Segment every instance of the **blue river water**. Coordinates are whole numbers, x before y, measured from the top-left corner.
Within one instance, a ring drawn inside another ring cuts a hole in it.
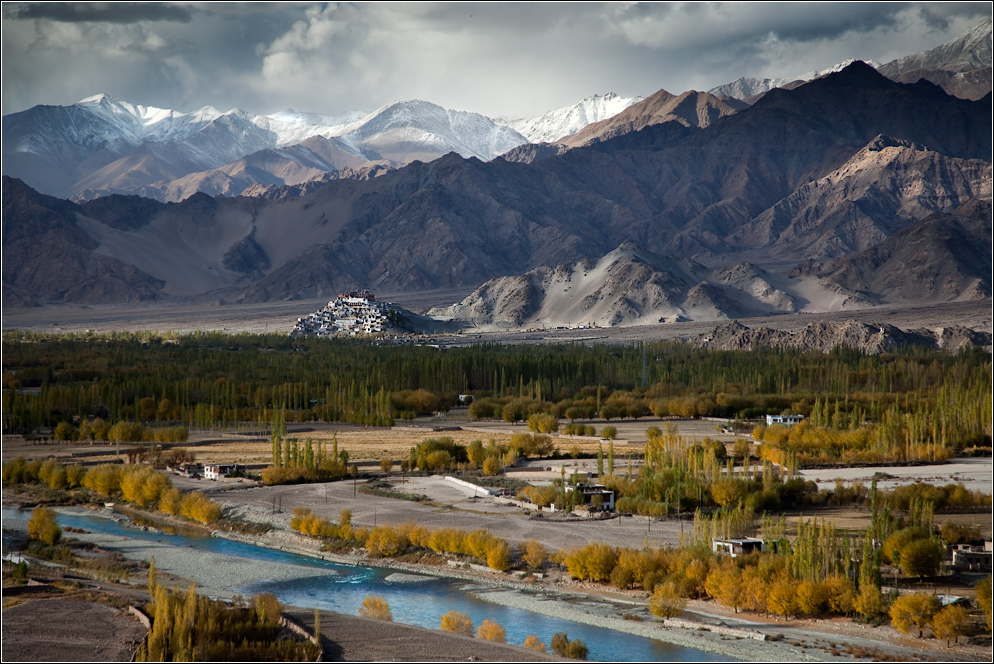
[[[284,604],[307,608],[318,608],[355,616],[367,595],[379,595],[388,602],[394,621],[438,630],[440,617],[450,610],[460,611],[469,615],[476,626],[486,619],[500,623],[505,629],[508,643],[521,644],[528,635],[535,634],[547,644],[555,632],[566,632],[570,639],[581,639],[589,648],[589,659],[601,661],[736,661],[730,658],[647,638],[489,603],[475,597],[471,591],[486,589],[466,581],[429,577],[427,581],[416,583],[397,583],[386,581],[392,570],[341,565],[294,554],[215,537],[188,535],[174,535],[142,530],[114,520],[93,516],[58,514],[60,524],[93,532],[139,539],[173,543],[178,546],[276,563],[286,563],[334,570],[336,574],[286,581],[261,583],[232,590],[247,596],[262,592],[272,593]],[[28,513],[4,507],[3,518],[5,528],[10,522],[27,521]]]

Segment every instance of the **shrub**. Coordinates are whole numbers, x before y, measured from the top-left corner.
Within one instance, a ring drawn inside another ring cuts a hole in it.
[[[387,602],[381,597],[373,595],[368,595],[359,610],[359,615],[363,617],[388,621],[392,621],[392,615]]]
[[[222,510],[221,506],[200,492],[192,492],[183,496],[181,502],[181,514],[186,517],[204,524],[208,524],[212,523],[220,518]]]
[[[570,640],[566,632],[559,632],[554,634],[551,640],[551,646],[554,653],[562,657],[581,660],[585,660],[588,654],[588,650],[584,642],[579,640]]]
[[[990,574],[987,578],[982,580],[976,584],[976,597],[985,619],[988,632],[992,631],[992,603],[994,603],[994,597],[992,597],[992,577]]]
[[[441,617],[440,626],[443,631],[469,636],[473,636],[474,632],[474,628],[471,619],[467,614],[451,610]]]
[[[682,597],[676,583],[672,580],[656,585],[650,598],[649,604],[651,612],[655,615],[662,618],[673,618],[679,616],[682,612],[686,605],[686,599]]]
[[[573,578],[600,581],[610,580],[610,575],[617,562],[617,555],[614,549],[607,544],[594,542],[578,549],[574,549],[567,553],[565,563],[568,571]]]
[[[524,542],[520,546],[520,552],[525,563],[533,568],[540,568],[544,562],[547,554],[546,550],[543,545],[536,540],[532,539]]]
[[[565,656],[571,659],[582,660],[586,660],[588,655],[588,649],[584,642],[578,639],[574,639],[569,642],[565,651]]]
[[[524,641],[523,646],[534,651],[544,653],[547,651],[546,644],[539,639],[536,635],[528,635]]]
[[[483,461],[482,469],[485,474],[493,476],[499,474],[501,471],[501,463],[499,459],[495,457],[489,457]]]
[[[476,633],[477,637],[485,640],[502,643],[506,643],[506,634],[504,628],[498,623],[485,619],[479,626]]]
[[[496,571],[505,571],[510,567],[509,558],[509,547],[505,541],[501,541],[496,543],[487,551],[486,558],[488,566]]]

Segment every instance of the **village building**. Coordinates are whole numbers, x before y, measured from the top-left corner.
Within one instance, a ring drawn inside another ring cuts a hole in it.
[[[594,484],[577,483],[576,485],[566,485],[566,492],[571,492],[576,491],[582,498],[581,504],[587,506],[599,507],[601,510],[613,512],[615,508],[615,496],[614,492],[604,485]]]
[[[204,478],[208,480],[217,480],[224,477],[228,477],[244,470],[239,464],[235,463],[229,464],[208,464],[204,466]]]
[[[804,419],[804,415],[766,415],[766,422],[767,426],[771,426],[775,424],[790,426],[800,423]]]
[[[952,556],[952,565],[954,569],[987,573],[992,573],[992,560],[994,560],[994,550],[992,550],[992,543],[988,540],[984,546],[959,545],[953,549]]]
[[[714,553],[729,555],[734,558],[740,555],[747,555],[754,552],[760,552],[765,551],[765,545],[764,540],[756,538],[714,538],[712,541],[712,549]]]

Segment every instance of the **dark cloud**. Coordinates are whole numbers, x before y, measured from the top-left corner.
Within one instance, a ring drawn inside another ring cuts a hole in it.
[[[781,77],[826,68],[851,57],[884,62],[940,45],[989,16],[990,3],[341,3],[190,3],[4,3],[3,8],[3,113],[22,110],[36,104],[68,104],[101,91],[134,103],[187,111],[207,105],[265,113],[289,108],[326,113],[374,109],[393,100],[421,98],[455,109],[509,117],[531,116],[596,94],[649,95],[663,87],[675,94],[691,89],[706,90],[741,77]]]
[[[34,19],[46,19],[54,21],[74,23],[79,22],[132,23],[139,21],[165,21],[189,23],[192,18],[190,12],[182,7],[164,3],[144,2],[80,3],[39,2],[37,3],[22,3],[5,7],[4,12],[5,18],[25,20]]]

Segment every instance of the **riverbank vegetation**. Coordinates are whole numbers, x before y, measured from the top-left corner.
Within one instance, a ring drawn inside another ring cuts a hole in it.
[[[427,347],[383,346],[351,340],[293,339],[280,335],[199,333],[168,338],[153,334],[47,335],[18,331],[3,336],[3,430],[16,433],[98,440],[117,424],[128,423],[135,439],[162,428],[161,436],[182,436],[182,430],[245,425],[278,428],[278,422],[337,421],[377,426],[392,424],[396,418],[448,410],[458,404],[460,395],[471,395],[470,418],[529,422],[537,434],[556,431],[560,420],[637,419],[650,413],[658,417],[718,417],[733,420],[787,412],[806,416],[808,424],[787,430],[775,426],[755,432],[786,465],[938,460],[967,450],[988,451],[991,445],[991,354],[979,348],[954,353],[916,349],[872,356],[841,348],[828,354],[785,349],[742,351],[705,351],[672,341],[635,347],[568,345],[488,345],[441,350]]]
[[[65,465],[54,458],[31,461],[18,457],[2,465],[3,487],[41,485],[56,492],[55,501],[60,504],[82,502],[95,502],[99,499],[124,501],[142,509],[154,509],[171,516],[181,516],[205,525],[213,524],[221,518],[222,507],[201,492],[181,492],[172,486],[168,474],[143,465],[105,464],[89,467],[73,464]],[[64,495],[68,493],[76,493],[81,495]]]
[[[371,557],[378,558],[396,557],[411,549],[458,555],[466,555],[497,571],[505,571],[510,568],[510,547],[506,541],[482,529],[468,533],[454,528],[441,528],[433,530],[412,521],[397,525],[386,524],[370,528],[365,527],[353,528],[351,521],[351,513],[348,509],[341,512],[337,524],[316,515],[307,507],[295,507],[290,525],[293,530],[319,538],[353,541],[359,546],[364,546]]]
[[[310,639],[301,640],[290,637],[281,623],[283,605],[269,593],[253,596],[247,603],[237,599],[232,604],[198,595],[192,581],[186,593],[168,588],[157,577],[153,559],[149,572],[148,588],[152,599],[146,610],[151,618],[151,630],[136,655],[135,661],[161,662],[166,661],[315,661],[320,647]]]

